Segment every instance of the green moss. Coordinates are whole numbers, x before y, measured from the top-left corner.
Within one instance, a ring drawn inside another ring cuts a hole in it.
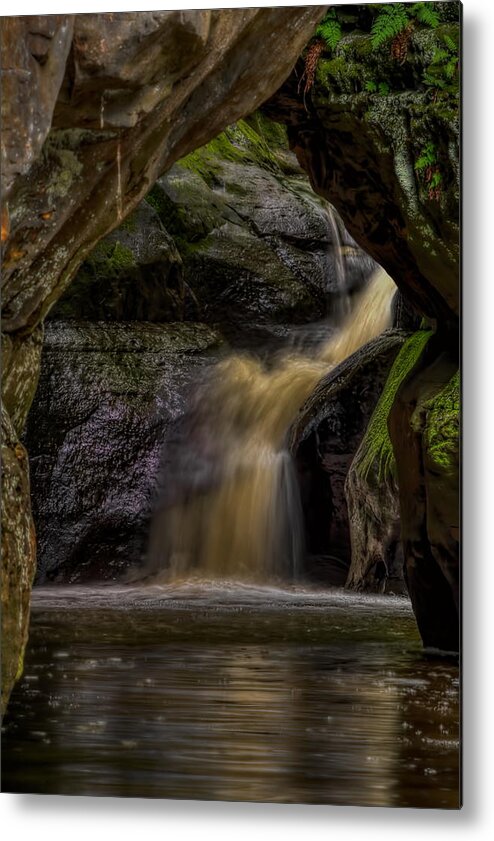
[[[21,651],[20,651],[18,663],[17,670],[15,677],[15,682],[17,682],[22,676],[24,669],[24,661],[25,649],[21,647]]]
[[[459,371],[452,378],[442,390],[424,406],[428,410],[424,438],[425,449],[432,463],[443,471],[457,470],[459,443],[460,382]]]
[[[114,242],[102,240],[97,245],[89,257],[81,267],[80,276],[88,275],[90,280],[95,276],[100,276],[106,278],[116,277],[128,271],[136,266],[134,255],[131,249],[118,241]]]
[[[83,166],[74,152],[68,149],[59,149],[53,148],[51,151],[51,157],[56,160],[57,166],[54,170],[54,173],[48,185],[47,192],[50,200],[67,195],[75,179],[81,174]]]
[[[210,142],[180,160],[179,165],[197,173],[210,185],[215,176],[221,168],[222,161],[249,164],[256,164],[273,171],[284,171],[285,165],[279,152],[288,150],[285,127],[274,123],[269,127],[269,121],[257,112],[247,119],[243,119],[232,125]]]
[[[371,417],[359,450],[359,460],[356,466],[357,471],[362,478],[368,478],[371,468],[377,464],[377,473],[379,480],[383,480],[392,473],[394,461],[393,451],[387,424],[389,414],[399,387],[401,383],[417,362],[432,334],[431,330],[419,330],[410,336],[405,342],[395,360],[389,374],[381,396]]]

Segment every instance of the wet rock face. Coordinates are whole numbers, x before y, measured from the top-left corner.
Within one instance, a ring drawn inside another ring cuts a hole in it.
[[[451,651],[459,651],[459,592],[460,570],[459,547],[459,397],[458,349],[455,342],[445,343],[443,337],[433,336],[411,375],[399,390],[389,418],[389,430],[396,458],[399,487],[403,543],[407,584],[419,629],[425,646]]]
[[[354,239],[386,269],[406,296],[423,315],[454,323],[459,307],[459,132],[458,103],[427,87],[423,80],[436,51],[444,45],[443,38],[458,38],[458,23],[445,23],[436,30],[418,29],[412,33],[404,62],[396,62],[391,56],[389,43],[379,50],[372,51],[368,35],[361,31],[359,17],[363,7],[348,8],[347,33],[333,52],[320,57],[313,89],[303,95],[303,62],[299,63],[289,79],[265,107],[266,113],[287,125],[290,143],[316,191],[334,203]],[[435,193],[428,187],[426,167],[416,168],[429,143],[433,145],[430,169],[436,169],[441,179],[439,190]],[[386,80],[382,92],[371,89],[376,80]]]
[[[338,216],[327,202],[315,195],[288,146],[284,129],[254,115],[248,120],[239,121],[206,146],[183,159],[156,183],[148,197],[124,224],[103,239],[82,266],[66,293],[50,313],[53,318],[177,320],[196,320],[223,324],[226,330],[237,325],[304,323],[325,317],[337,308],[341,295],[359,289],[377,265],[355,245]]]
[[[177,418],[183,413],[189,387],[211,362],[220,342],[219,335],[204,325],[155,325],[143,323],[91,323],[54,321],[47,325],[41,379],[27,427],[26,443],[30,453],[33,508],[38,538],[37,580],[41,582],[53,580],[70,582],[114,578],[134,563],[139,563],[146,551],[148,520],[151,512],[163,445]]]
[[[291,449],[295,457],[300,478],[309,554],[308,572],[326,583],[345,584],[352,559],[349,513],[345,490],[345,484],[349,471],[385,382],[390,368],[404,340],[402,331],[388,331],[362,348],[323,379],[307,402],[292,432]],[[374,513],[379,532],[374,537],[374,559],[356,575],[352,575],[349,585],[354,589],[380,591],[387,588],[402,591],[400,583],[402,560],[399,556],[397,502],[395,493],[395,529],[391,528],[385,511],[378,508]],[[368,526],[368,511],[362,513],[362,525]]]
[[[214,137],[228,124],[254,110],[285,79],[322,13],[321,7],[292,8],[276,8],[85,15],[40,19],[47,32],[42,34],[38,18],[12,18],[2,30],[4,63],[14,54],[19,63],[6,67],[9,82],[3,105],[4,166],[2,171],[4,200],[3,323],[7,332],[35,327],[66,288],[80,264],[101,237],[115,227],[141,199],[159,176],[180,157]],[[28,89],[23,81],[34,74],[37,83]],[[22,153],[15,151],[19,136],[24,140]]]
[[[27,640],[29,621],[30,591],[36,564],[36,539],[31,511],[28,462],[26,450],[19,440],[6,409],[2,405],[2,504],[1,508],[2,536],[1,615],[2,626],[1,643],[2,680],[1,711],[3,715],[13,683],[22,674],[24,648]]]
[[[89,257],[83,264],[71,285],[50,313],[48,318],[96,321],[141,321],[158,322],[183,320],[186,292],[184,285],[182,260],[173,239],[164,228],[155,210],[147,202],[142,202],[120,227],[101,240]]]

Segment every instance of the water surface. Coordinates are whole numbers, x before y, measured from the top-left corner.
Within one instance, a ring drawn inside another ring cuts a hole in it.
[[[338,590],[282,589],[223,583],[190,582],[174,586],[37,588],[34,592],[30,637],[23,678],[17,685],[4,723],[2,785],[3,791],[67,794],[316,803],[329,804],[458,808],[459,796],[458,667],[453,661],[423,655],[408,600],[395,597],[362,596]]]

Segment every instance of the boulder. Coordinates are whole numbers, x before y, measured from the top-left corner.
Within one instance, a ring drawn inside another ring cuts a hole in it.
[[[317,320],[337,311],[341,297],[359,290],[377,265],[352,241],[335,210],[311,190],[307,178],[288,149],[285,130],[256,114],[229,127],[213,141],[177,163],[166,175],[159,179],[144,202],[120,226],[102,240],[81,267],[75,279],[49,315],[55,318],[168,321],[186,319],[220,324],[233,338],[239,327],[252,331],[253,326],[301,323]]]
[[[37,581],[75,582],[116,578],[132,564],[139,564],[146,552],[147,528],[156,487],[163,446],[177,419],[183,414],[189,387],[213,360],[222,339],[206,325],[174,324],[79,322],[48,321],[40,383],[28,422],[25,440],[30,453],[33,508],[38,537]]]
[[[290,447],[295,458],[300,478],[309,557],[307,561],[307,572],[325,583],[344,584],[348,577],[354,551],[351,540],[359,539],[359,547],[368,532],[367,518],[368,508],[362,519],[362,534],[354,534],[355,504],[348,506],[345,488],[349,472],[385,383],[390,368],[405,338],[405,334],[398,330],[390,330],[365,345],[349,357],[323,378],[303,408],[290,436]],[[378,568],[373,575],[350,576],[348,583],[355,589],[382,590],[392,578],[395,591],[401,576],[394,570],[399,567],[399,560],[394,564],[394,556],[399,553],[396,533],[393,541],[385,543],[387,528],[381,524],[387,523],[386,511],[378,508],[374,513],[376,526],[384,532],[375,538],[381,555],[393,559],[384,569]]]

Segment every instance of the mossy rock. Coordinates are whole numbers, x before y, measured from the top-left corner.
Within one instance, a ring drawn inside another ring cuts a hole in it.
[[[183,320],[186,304],[186,292],[183,282],[182,260],[173,239],[162,225],[158,213],[148,204],[142,203],[137,210],[126,219],[121,226],[100,241],[80,269],[71,285],[50,314],[50,318],[63,319],[154,321]]]

